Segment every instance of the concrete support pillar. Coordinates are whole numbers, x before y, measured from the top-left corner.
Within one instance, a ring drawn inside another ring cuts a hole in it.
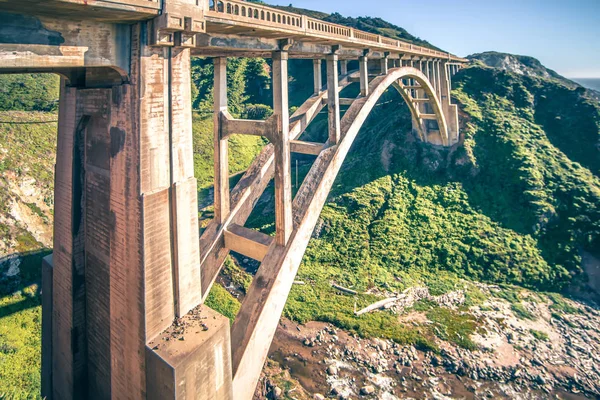
[[[319,94],[322,89],[323,85],[322,78],[322,62],[319,58],[318,60],[313,60],[313,65],[314,87],[314,94]]]
[[[222,113],[227,111],[228,104],[227,93],[227,58],[223,57],[213,58],[214,70],[214,110],[213,114],[214,144],[214,212],[215,218],[220,225],[226,220],[230,212],[229,166],[228,163],[228,140],[221,133],[221,123]]]
[[[346,60],[342,60],[341,62],[340,60],[341,71],[341,75],[344,76],[348,74],[348,61]]]
[[[441,62],[438,58],[438,60],[436,60],[435,70],[436,78],[436,86],[438,99],[441,99]]]
[[[273,84],[274,114],[279,121],[278,126],[278,130],[273,144],[275,149],[275,208],[276,230],[276,241],[278,245],[282,246],[286,245],[293,229],[292,208],[291,157],[290,149],[289,126],[288,85],[288,53],[283,51],[277,51],[273,53]]]
[[[427,60],[426,63],[426,74],[428,79],[432,84],[431,66],[431,60]]]
[[[170,157],[171,185],[171,222],[173,254],[173,273],[174,285],[175,317],[180,318],[201,303],[201,287],[200,264],[197,181],[194,175],[194,161],[192,124],[191,75],[191,50],[187,48],[171,48],[169,52],[170,61],[169,82],[170,114],[169,133],[171,153]]]
[[[369,92],[368,66],[368,56],[361,56],[359,59],[360,86],[360,94],[364,97],[368,96]]]
[[[340,123],[339,83],[338,72],[338,57],[335,53],[327,56],[327,80],[328,96],[329,138],[329,142],[332,144],[337,144],[340,139],[341,130]]]
[[[381,74],[383,75],[387,75],[388,73],[388,63],[389,59],[387,54],[385,57],[384,57],[380,60],[381,64]]]
[[[214,358],[215,347],[202,347],[214,333],[206,333],[200,328],[186,331],[185,344],[198,343],[193,352],[183,348],[177,349],[177,357],[186,358],[186,366],[178,366],[154,350],[164,342],[154,342],[173,324],[174,319],[200,304],[200,273],[196,183],[193,177],[190,77],[190,49],[149,46],[146,22],[130,25],[131,42],[123,43],[131,61],[128,84],[115,83],[113,71],[98,69],[84,73],[78,82],[61,81],[58,145],[56,163],[54,253],[43,265],[44,304],[51,312],[51,319],[43,317],[44,363],[44,395],[55,400],[128,398],[135,399],[150,398],[154,392],[153,383],[176,383],[190,388],[190,397],[231,398],[231,366],[224,361],[230,359],[228,323],[227,319],[215,320],[220,356]],[[208,365],[222,379],[210,382],[182,373],[190,364],[196,372]],[[93,87],[84,86],[93,79]]]

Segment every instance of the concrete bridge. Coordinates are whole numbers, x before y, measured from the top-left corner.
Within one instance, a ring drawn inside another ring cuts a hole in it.
[[[459,137],[456,105],[450,104],[449,79],[466,60],[453,55],[256,4],[235,0],[0,0],[0,73],[45,72],[61,74],[61,86],[55,186],[54,254],[43,261],[43,330],[42,393],[48,399],[251,399],[290,289],[313,230],[339,169],[369,112],[389,86],[399,92],[412,113],[414,131],[422,141],[441,146],[455,145]],[[193,165],[190,59],[194,55],[214,58],[215,218],[199,238],[196,182]],[[274,116],[263,121],[233,119],[227,111],[226,57],[271,57]],[[230,250],[262,262],[232,327],[227,319],[202,305]],[[229,186],[228,137],[233,134],[261,135],[270,141],[232,191]],[[314,93],[292,116],[288,110],[288,62],[290,58],[314,59]],[[275,179],[275,238],[243,226],[270,180]],[[317,159],[294,199],[292,193],[290,158],[293,152],[314,155]],[[327,143],[309,143],[299,137],[325,106],[329,116]],[[340,90],[352,84],[360,85],[360,96],[340,99]],[[184,330],[184,340],[168,340]],[[326,78],[321,75],[323,61],[326,65]],[[339,106],[350,106],[342,116]]]

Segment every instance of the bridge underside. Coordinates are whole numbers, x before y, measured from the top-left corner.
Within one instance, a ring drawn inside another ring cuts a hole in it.
[[[0,73],[45,72],[61,74],[61,87],[55,186],[54,254],[43,261],[43,325],[42,394],[48,399],[163,399],[174,398],[251,399],[286,299],[322,207],[346,155],[371,109],[390,86],[399,92],[412,113],[414,134],[431,145],[452,146],[459,140],[457,110],[450,100],[450,80],[462,60],[454,56],[255,4],[237,1],[155,0],[92,1],[52,0],[47,2],[0,0]],[[214,105],[215,217],[200,237],[197,214],[197,191],[193,161],[190,58],[194,56],[213,57],[215,74]],[[233,119],[227,109],[226,57],[263,57],[272,59],[273,117],[263,121]],[[232,327],[226,318],[202,305],[231,250],[262,262]],[[233,134],[260,135],[270,140],[233,190],[229,188],[228,138]],[[292,116],[288,114],[288,60],[292,58],[314,59],[314,93]],[[270,181],[275,181],[275,237],[270,237],[243,226]],[[296,196],[292,198],[290,158],[293,152],[316,156],[315,163]],[[325,107],[328,113],[328,140],[322,144],[301,141],[301,134]],[[353,84],[361,86],[357,98],[340,98],[341,89]],[[358,66],[357,71],[348,71],[348,62]],[[322,62],[326,62],[326,78],[322,76]],[[185,340],[173,340],[185,330]],[[342,115],[340,105],[350,106]]]

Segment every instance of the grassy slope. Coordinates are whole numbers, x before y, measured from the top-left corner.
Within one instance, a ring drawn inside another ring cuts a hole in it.
[[[363,291],[399,291],[416,284],[425,284],[438,294],[464,287],[459,278],[520,285],[539,290],[556,290],[585,279],[580,268],[579,249],[598,250],[600,190],[599,178],[565,155],[583,144],[593,147],[599,128],[582,120],[595,118],[597,111],[586,98],[555,83],[520,77],[474,66],[458,76],[457,97],[464,103],[471,122],[466,129],[466,146],[451,154],[416,143],[404,134],[410,129],[408,113],[397,109],[398,99],[385,98],[361,132],[336,184],[331,200],[322,213],[322,234],[311,242],[297,278],[312,284],[293,288],[285,312],[288,317],[301,321],[324,320],[365,335],[374,335],[427,344],[432,332],[424,327],[412,329],[398,323],[393,314],[381,313],[355,318],[352,313],[355,299],[340,295],[329,286],[331,281]],[[544,96],[564,105],[560,115],[571,115],[562,129],[547,134],[537,116],[547,111]],[[458,326],[476,328],[458,313],[441,319],[448,329]],[[552,138],[570,136],[574,125],[579,126],[576,139],[565,149],[553,144]],[[358,308],[375,300],[373,295],[358,296]],[[472,303],[478,300],[478,290],[468,286],[467,291]],[[261,216],[253,225],[265,228],[264,220]],[[382,164],[389,164],[387,171]]]
[[[39,391],[40,380],[41,312],[39,290],[41,258],[47,253],[26,228],[17,222],[7,220],[7,207],[13,195],[8,189],[8,179],[17,179],[34,176],[43,194],[47,194],[48,205],[52,205],[53,170],[57,122],[37,123],[43,121],[56,121],[56,114],[52,113],[9,111],[2,111],[0,117],[0,234],[4,243],[15,247],[5,250],[3,256],[20,252],[23,257],[19,266],[20,274],[16,277],[7,277],[3,275],[8,268],[8,262],[0,263],[0,398],[34,398]]]

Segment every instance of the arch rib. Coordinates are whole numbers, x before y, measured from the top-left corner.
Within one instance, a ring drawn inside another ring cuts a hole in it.
[[[231,209],[228,217],[221,225],[215,219],[210,223],[200,238],[201,270],[202,270],[201,279],[202,300],[206,299],[212,286],[229,251],[224,245],[224,232],[231,224],[244,225],[252,210],[274,175],[274,146],[269,143],[256,158],[231,193],[230,199]],[[327,91],[325,90],[309,98],[290,118],[290,139],[294,140],[300,137],[309,125],[324,107],[323,99],[327,96]],[[356,71],[340,78],[340,90],[352,83],[351,79],[359,76]]]
[[[317,158],[294,200],[294,228],[287,246],[271,245],[251,285],[231,330],[233,377],[233,391],[240,395],[240,399],[251,399],[265,361],[288,295],[318,219],[328,195],[344,161],[360,129],[378,100],[387,89],[402,78],[412,78],[418,81],[432,100],[434,110],[438,112],[442,121],[441,109],[432,89],[424,74],[412,67],[401,67],[389,71],[388,75],[377,77],[369,84],[369,96],[359,98],[353,103],[341,121],[341,140],[338,145],[329,145]],[[447,144],[447,129],[444,136]]]

